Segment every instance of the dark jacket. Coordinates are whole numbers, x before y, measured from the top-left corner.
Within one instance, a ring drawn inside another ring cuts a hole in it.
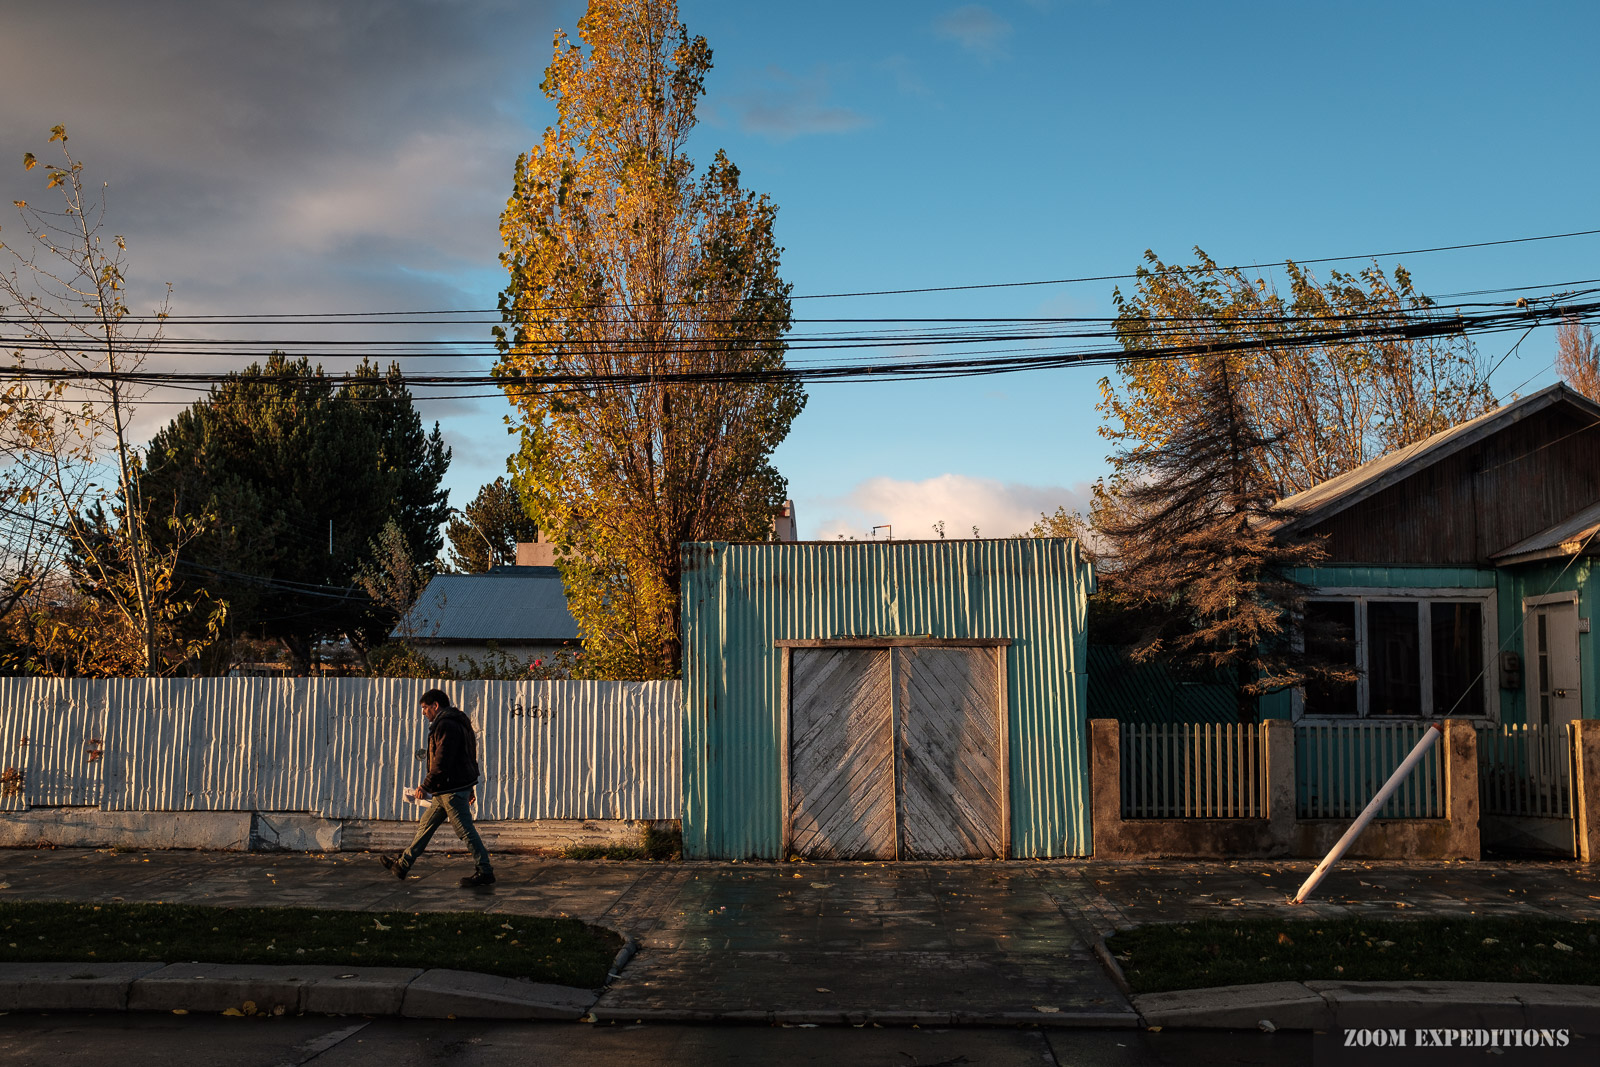
[[[480,777],[474,729],[468,717],[458,709],[448,708],[440,711],[430,725],[428,737],[428,772],[421,789],[434,794],[452,792],[475,785]]]

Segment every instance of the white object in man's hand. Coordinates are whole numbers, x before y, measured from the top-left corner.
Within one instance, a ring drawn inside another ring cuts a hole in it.
[[[425,803],[431,800],[431,795],[419,787],[414,787],[404,790],[403,795],[408,799],[416,803],[421,804]]]

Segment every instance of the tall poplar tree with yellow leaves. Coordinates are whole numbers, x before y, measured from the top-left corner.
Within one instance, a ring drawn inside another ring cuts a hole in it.
[[[704,37],[689,37],[671,0],[592,0],[574,42],[558,33],[542,89],[557,107],[558,122],[517,162],[515,188],[500,223],[510,281],[501,298],[499,379],[516,410],[522,446],[509,465],[532,517],[556,544],[571,609],[584,635],[584,674],[601,677],[671,677],[679,671],[680,544],[693,541],[766,539],[787,486],[769,459],[806,400],[798,382],[764,373],[782,370],[790,319],[789,285],[780,278],[772,202],[741,188],[738,169],[720,152],[699,175],[685,150],[712,56]]]

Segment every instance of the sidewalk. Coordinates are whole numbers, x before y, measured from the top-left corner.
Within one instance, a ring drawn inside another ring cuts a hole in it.
[[[1091,951],[1096,940],[1121,926],[1216,917],[1511,914],[1600,919],[1600,871],[1572,863],[1436,863],[1354,862],[1331,873],[1314,902],[1297,908],[1285,902],[1313,866],[1309,861],[1098,863],[1087,861],[980,863],[823,864],[578,862],[506,855],[497,857],[498,884],[490,891],[462,891],[454,885],[466,862],[430,853],[405,885],[395,882],[371,855],[6,850],[0,853],[0,899],[169,901],[227,906],[306,906],[363,909],[472,910],[576,917],[639,939],[642,948],[590,1010],[596,1019],[1076,1025],[1092,1027],[1136,1026],[1162,1012],[1172,1025],[1192,1025],[1217,1017],[1216,992],[1140,998],[1140,1011],[1121,992]],[[1341,993],[1302,988],[1272,993],[1308,1010],[1337,1001]],[[1483,990],[1417,990],[1415,996],[1483,998]],[[1497,994],[1498,1002],[1526,1007],[1522,1000]]]

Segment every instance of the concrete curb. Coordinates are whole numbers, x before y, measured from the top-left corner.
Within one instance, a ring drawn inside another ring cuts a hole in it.
[[[1357,1019],[1361,1027],[1406,1026],[1423,1014],[1446,1013],[1454,1020],[1452,1025],[1476,1027],[1523,1027],[1559,1021],[1560,1025],[1583,1031],[1600,1030],[1600,986],[1567,986],[1493,982],[1346,982],[1312,981],[1266,983],[1135,995],[1130,999],[1146,1026],[1181,1029],[1327,1030],[1339,1025],[1341,1017]]]
[[[1128,1011],[964,1013],[894,1009],[849,1011],[784,1010],[698,1011],[691,1009],[597,1009],[598,991],[446,969],[367,968],[350,970],[324,966],[52,962],[0,964],[0,1012],[162,1011],[183,1013],[368,1015],[425,1018],[686,1022],[749,1024],[1016,1027],[1126,1029],[1140,1026],[1200,1030],[1327,1030],[1354,1015],[1362,1026],[1406,1026],[1425,1013],[1445,1013],[1462,1026],[1517,1027],[1558,1025],[1585,1032],[1600,1031],[1600,986],[1449,982],[1281,982],[1135,995]]]
[[[427,1018],[579,1020],[599,998],[597,991],[446,969],[346,968],[327,966],[129,963],[46,963],[0,963],[0,1011],[161,1011],[187,1013],[382,1015]]]
[[[1140,1017],[1132,1011],[1109,1011],[1044,1013],[1036,1011],[977,1013],[895,1009],[847,1011],[804,1010],[746,1010],[706,1011],[648,1008],[606,1008],[597,1006],[590,1014],[595,1022],[680,1022],[764,1025],[857,1026],[875,1024],[882,1026],[1033,1027],[1064,1029],[1132,1029],[1140,1026]]]

